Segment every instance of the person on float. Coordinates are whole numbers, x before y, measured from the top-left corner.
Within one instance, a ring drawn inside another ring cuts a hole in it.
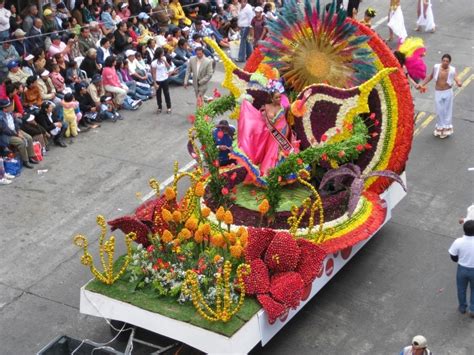
[[[219,151],[219,166],[226,166],[235,163],[235,160],[229,158],[229,153],[232,149],[232,147],[235,131],[235,127],[230,125],[227,120],[221,120],[216,126],[212,133],[214,141]]]
[[[280,82],[276,82],[270,90],[268,102],[259,109],[252,105],[248,100],[244,99],[240,109],[240,115],[238,123],[238,146],[250,160],[251,164],[259,166],[260,176],[264,176],[290,153],[294,153],[299,151],[299,141],[296,140],[287,121],[287,115],[290,108],[289,100],[283,93],[284,89]],[[239,159],[239,163],[247,167],[248,174],[246,180],[248,182],[254,178],[252,170],[246,162]],[[309,91],[300,102],[303,106],[309,94]]]

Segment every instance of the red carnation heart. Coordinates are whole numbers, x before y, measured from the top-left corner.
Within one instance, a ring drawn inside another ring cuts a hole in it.
[[[300,274],[296,272],[286,272],[282,273],[276,274],[271,278],[270,288],[270,292],[274,299],[278,302],[282,303],[288,307],[295,308],[299,305],[304,287],[304,283],[302,278]]]
[[[323,161],[327,161],[328,159],[328,155],[325,153],[324,152],[321,156],[321,158]]]
[[[229,194],[229,192],[228,188],[224,187],[221,189],[221,192],[224,196]]]
[[[260,258],[262,254],[267,248],[271,241],[275,235],[275,233],[272,229],[262,228],[254,228],[250,227],[252,228],[248,228],[248,243],[245,249],[245,258],[247,262],[251,262],[252,260]]]
[[[323,134],[321,137],[321,142],[323,142],[327,141],[328,138],[326,134]]]
[[[340,152],[339,150],[338,156],[342,158],[343,157],[346,155],[345,151],[341,150]]]
[[[247,294],[252,295],[257,294],[268,293],[270,288],[270,281],[268,269],[264,262],[260,259],[254,259],[250,264],[251,271],[249,275],[244,277],[244,280]]]
[[[356,150],[360,152],[364,149],[364,146],[362,144],[358,144],[356,147]]]
[[[278,232],[273,239],[267,249],[264,260],[270,270],[274,272],[291,271],[295,269],[299,260],[300,250],[295,240],[292,235],[286,232]]]
[[[272,324],[281,316],[287,311],[287,308],[282,304],[278,302],[277,302],[268,295],[264,294],[259,294],[261,295],[257,295],[257,299],[267,313],[269,323]]]

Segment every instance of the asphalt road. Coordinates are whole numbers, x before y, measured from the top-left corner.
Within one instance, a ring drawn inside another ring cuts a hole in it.
[[[425,39],[428,50],[427,61],[429,68],[446,52],[450,53],[465,85],[456,94],[454,110],[455,135],[445,140],[433,138],[433,85],[425,95],[415,94],[416,109],[421,112],[407,170],[409,194],[394,211],[392,219],[362,251],[264,348],[256,347],[252,353],[285,354],[396,354],[417,334],[425,335],[433,352],[437,354],[474,354],[474,320],[456,312],[455,264],[450,261],[447,250],[452,241],[463,233],[457,221],[474,200],[474,173],[468,173],[466,168],[474,166],[473,113],[474,108],[473,32],[474,12],[471,0],[432,0],[438,31],[434,34],[419,34]],[[79,311],[79,288],[90,279],[90,272],[79,263],[80,252],[72,243],[72,236],[81,233],[90,238],[92,250],[97,247],[98,229],[94,222],[97,214],[112,218],[131,212],[150,190],[147,183],[151,176],[163,181],[171,175],[174,160],[184,165],[190,160],[185,147],[189,124],[186,117],[195,108],[192,90],[172,88],[173,115],[157,115],[155,102],[146,103],[139,112],[126,112],[126,120],[115,123],[104,123],[100,129],[82,134],[67,149],[53,148],[38,168],[49,170],[40,176],[36,171],[26,171],[12,184],[0,188],[0,354],[33,354],[59,334],[105,342],[112,338],[105,320],[81,315]],[[361,11],[370,5],[378,9],[379,32],[387,37],[385,15],[388,1],[371,0],[361,3]],[[407,28],[412,36],[416,15],[414,1],[402,0]],[[223,75],[220,64],[212,82],[217,87]]]

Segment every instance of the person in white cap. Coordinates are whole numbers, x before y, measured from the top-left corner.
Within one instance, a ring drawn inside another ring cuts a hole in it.
[[[127,21],[131,15],[131,12],[129,8],[128,7],[128,3],[126,2],[120,2],[118,5],[118,10],[117,14],[121,19],[123,21]]]
[[[30,53],[29,47],[27,46],[27,42],[25,41],[25,37],[26,33],[20,28],[19,28],[13,32],[13,36],[15,40],[11,42],[12,44],[15,48],[18,54],[23,57],[27,55],[27,53]]]
[[[264,40],[268,31],[266,25],[266,19],[264,15],[263,17],[263,8],[259,6],[258,6],[253,10],[255,11],[255,15],[251,22],[252,31],[250,32],[252,33],[251,37],[253,37],[253,44],[254,48],[257,46],[259,41]]]
[[[59,107],[61,104],[61,99],[56,96],[56,90],[49,76],[50,72],[45,68],[39,75],[37,84],[40,91],[41,97],[44,102],[48,100],[53,102],[56,106],[58,112],[60,112]]]
[[[431,355],[432,353],[427,347],[427,341],[425,337],[421,335],[416,335],[412,340],[412,344],[408,346],[404,347],[404,348],[400,353],[400,355]]]

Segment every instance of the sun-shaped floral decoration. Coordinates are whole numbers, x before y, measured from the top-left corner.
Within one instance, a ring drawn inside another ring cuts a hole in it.
[[[268,23],[269,33],[266,40],[262,44],[262,51],[266,58],[265,62],[278,69],[288,85],[295,91],[300,91],[310,84],[323,83],[343,88],[347,88],[359,85],[372,77],[377,71],[373,64],[372,51],[366,44],[370,37],[364,36],[354,36],[358,28],[349,21],[346,21],[346,13],[342,10],[336,10],[335,2],[332,3],[328,11],[320,11],[320,1],[318,0],[314,6],[310,0],[305,0],[303,5],[295,0],[285,1],[285,4],[280,11],[277,19]]]

